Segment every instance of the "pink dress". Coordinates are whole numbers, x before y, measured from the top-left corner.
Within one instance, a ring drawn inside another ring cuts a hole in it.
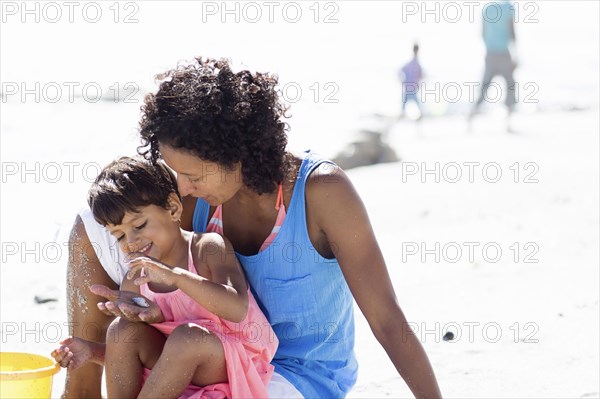
[[[178,326],[185,323],[191,323],[204,327],[220,339],[223,344],[228,377],[229,382],[200,387],[190,384],[180,398],[206,398],[210,399],[233,398],[269,398],[268,392],[266,387],[272,376],[274,368],[270,363],[276,351],[278,344],[278,340],[269,323],[259,307],[249,289],[248,294],[249,303],[246,318],[238,323],[231,322],[214,315],[179,289],[168,293],[156,293],[150,290],[147,283],[140,286],[140,293],[157,304],[161,308],[165,322],[151,325],[167,336]],[[189,255],[188,270],[192,273],[197,274],[190,249]],[[145,379],[149,374],[150,370],[146,369],[144,375]]]

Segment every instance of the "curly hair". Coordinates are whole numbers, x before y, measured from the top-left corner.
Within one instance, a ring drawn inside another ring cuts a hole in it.
[[[160,162],[152,162],[140,156],[134,157],[122,157],[113,161],[104,168],[94,181],[88,193],[88,204],[97,222],[105,226],[109,224],[120,225],[126,212],[137,213],[141,207],[153,205],[168,209],[170,194],[175,193],[181,198],[178,191],[176,178],[167,166]]]
[[[155,161],[160,158],[158,142],[188,152],[203,160],[217,163],[226,168],[232,168],[237,162],[241,163],[244,184],[259,194],[273,192],[281,181],[285,178],[291,164],[291,157],[286,152],[288,126],[282,119],[288,109],[280,100],[276,88],[278,76],[267,73],[254,73],[244,70],[233,74],[228,59],[204,59],[197,57],[194,62],[183,65],[156,76],[159,83],[157,94],[149,94],[145,97],[140,124],[141,145],[138,149],[139,153]]]

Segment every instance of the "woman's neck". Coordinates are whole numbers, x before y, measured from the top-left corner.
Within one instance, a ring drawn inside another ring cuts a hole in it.
[[[259,208],[264,208],[265,210],[273,208],[277,198],[279,183],[283,184],[284,198],[289,197],[296,180],[299,169],[303,159],[290,153],[287,153],[285,162],[286,166],[286,171],[283,178],[283,181],[277,183],[272,192],[260,194],[244,184],[237,192],[227,203],[238,205],[236,206]]]
[[[238,204],[243,205],[251,205],[249,204],[259,205],[267,201],[271,196],[275,196],[277,192],[276,190],[271,193],[259,194],[255,191],[248,187],[249,186],[244,185],[236,194],[233,198]]]

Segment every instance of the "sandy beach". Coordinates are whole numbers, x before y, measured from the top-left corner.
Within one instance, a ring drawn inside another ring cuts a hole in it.
[[[477,117],[469,134],[462,119],[448,118],[398,123],[390,133],[389,141],[404,161],[353,169],[348,172],[367,207],[402,308],[426,348],[445,397],[495,397],[578,398],[599,397],[599,313],[598,112],[516,114],[512,122],[517,135],[504,132],[502,117],[494,113]],[[41,262],[2,267],[2,350],[48,353],[67,335],[64,262]],[[410,392],[371,333],[360,311],[356,308],[357,328],[356,350],[360,364],[359,379],[349,398],[411,397]],[[60,397],[65,371],[55,377],[52,397]],[[38,304],[33,297],[58,300]]]

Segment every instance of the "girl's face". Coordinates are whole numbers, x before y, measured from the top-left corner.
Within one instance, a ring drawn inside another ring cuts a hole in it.
[[[189,153],[160,143],[160,152],[163,159],[168,166],[176,173],[179,192],[183,196],[189,195],[202,198],[212,206],[216,206],[222,204],[232,198],[243,185],[241,169],[241,164],[237,163],[232,170],[227,169],[216,163],[203,160]]]
[[[179,205],[175,204],[172,209],[165,209],[159,206],[153,205],[146,206],[140,209],[139,212],[127,212],[124,216],[121,224],[117,225],[108,224],[106,227],[109,231],[117,240],[120,247],[126,255],[136,251],[163,261],[169,258],[174,248],[177,236],[180,235],[179,221],[181,214],[181,204],[178,200]]]

